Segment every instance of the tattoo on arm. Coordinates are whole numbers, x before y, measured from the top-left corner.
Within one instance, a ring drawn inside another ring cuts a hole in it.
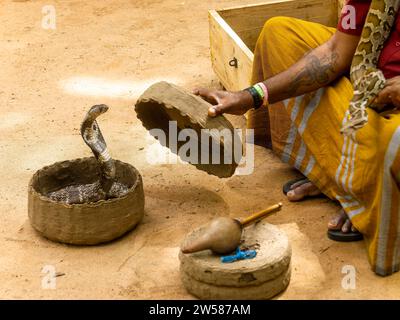
[[[304,58],[305,60],[305,65],[295,76],[288,87],[287,86],[286,92],[292,96],[298,94],[300,88],[306,88],[306,87],[319,85],[321,87],[326,85],[332,80],[332,76],[336,74],[335,66],[338,59],[338,54],[334,51],[327,56],[321,57],[316,56],[313,52],[308,53]]]

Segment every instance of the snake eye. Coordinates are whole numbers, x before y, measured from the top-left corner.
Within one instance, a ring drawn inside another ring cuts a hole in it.
[[[94,129],[92,130],[96,130],[96,125],[94,123],[92,128]]]

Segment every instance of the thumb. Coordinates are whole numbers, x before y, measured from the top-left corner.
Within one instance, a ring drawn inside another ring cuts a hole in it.
[[[214,105],[210,107],[209,107],[208,111],[208,115],[211,117],[217,117],[215,116],[219,115],[223,113],[223,106],[220,104],[216,105]]]

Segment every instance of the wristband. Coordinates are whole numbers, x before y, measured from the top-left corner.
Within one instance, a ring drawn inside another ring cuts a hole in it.
[[[264,100],[264,96],[265,96],[263,89],[260,85],[257,84],[253,86],[257,91],[261,99]]]
[[[249,92],[251,95],[253,99],[254,109],[257,109],[263,105],[263,100],[257,90],[253,87],[251,87],[244,89],[244,90]]]
[[[268,102],[269,94],[269,93],[267,88],[265,84],[263,83],[265,82],[261,82],[257,84],[263,91],[264,95],[263,100],[264,100],[264,104],[262,105],[266,106],[270,103]]]

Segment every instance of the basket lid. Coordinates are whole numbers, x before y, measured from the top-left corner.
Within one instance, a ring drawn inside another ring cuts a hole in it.
[[[241,139],[231,123],[222,115],[212,118],[208,116],[209,103],[177,86],[166,82],[158,82],[149,87],[139,98],[135,106],[135,110],[138,118],[146,129],[164,146],[166,146],[183,160],[210,174],[223,178],[232,176],[242,157],[242,144]]]

